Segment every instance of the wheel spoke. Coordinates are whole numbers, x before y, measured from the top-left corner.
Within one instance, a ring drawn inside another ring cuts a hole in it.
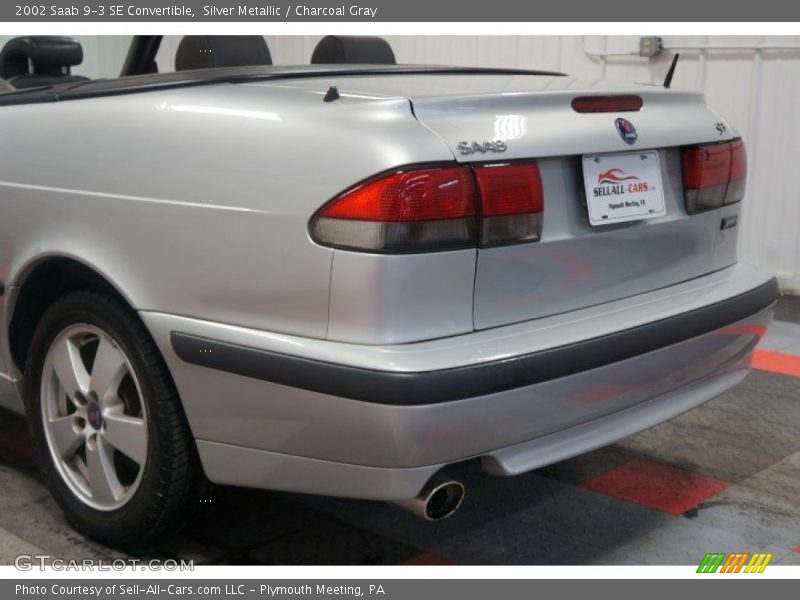
[[[85,460],[79,459],[74,461],[74,465],[78,472],[83,478],[85,483],[81,487],[85,487],[89,485],[89,475],[88,468],[86,465]]]
[[[62,386],[70,398],[74,398],[77,391],[85,395],[88,391],[90,377],[84,366],[77,346],[67,338],[62,338],[58,344],[53,346],[50,352],[52,358],[54,370]]]
[[[111,413],[104,416],[104,421],[106,425],[106,429],[103,434],[108,443],[138,464],[143,466],[147,453],[147,434],[144,420],[124,415]]]
[[[126,363],[122,354],[110,341],[101,337],[99,343],[92,370],[89,389],[97,394],[98,399],[102,402],[115,396],[121,381],[127,371]]]
[[[108,503],[116,501],[123,494],[123,489],[117,477],[114,466],[112,448],[98,435],[94,444],[86,443],[86,460],[92,497],[95,501]]]
[[[65,460],[71,459],[85,441],[84,434],[75,431],[74,425],[75,419],[73,415],[64,417],[60,417],[50,421],[50,429],[52,436],[53,442],[61,456]]]

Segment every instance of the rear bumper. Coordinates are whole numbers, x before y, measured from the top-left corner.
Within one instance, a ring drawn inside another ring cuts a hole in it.
[[[748,371],[751,351],[765,331],[778,290],[774,280],[747,266],[737,266],[697,280],[627,300],[551,318],[444,340],[392,347],[359,346],[269,334],[158,313],[141,313],[163,352],[178,386],[208,477],[219,483],[376,499],[400,499],[414,496],[431,475],[447,464],[480,456],[489,472],[505,475],[517,474],[598,447],[687,411],[738,383]]]
[[[197,445],[206,474],[214,483],[313,494],[380,500],[402,500],[415,497],[430,478],[446,465],[458,461],[452,460],[416,467],[392,468],[323,460],[208,441],[198,440]],[[743,365],[610,415],[525,442],[480,454],[484,470],[493,475],[513,476],[593,450],[668,420],[700,405],[738,384],[750,370]]]
[[[554,380],[628,359],[703,335],[746,318],[770,306],[778,295],[777,280],[773,280],[733,297],[657,321],[567,345],[490,361],[434,371],[405,372],[369,369],[293,356],[173,331],[170,336],[173,350],[184,362],[238,375],[339,397],[381,404],[408,406],[432,404],[497,393]]]

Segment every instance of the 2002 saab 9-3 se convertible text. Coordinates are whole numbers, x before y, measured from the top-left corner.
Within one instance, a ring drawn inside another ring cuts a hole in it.
[[[397,502],[433,521],[457,510],[465,488],[442,474],[453,463],[478,458],[488,474],[513,476],[601,446],[685,412],[737,384],[749,370],[752,351],[767,327],[778,290],[774,278],[736,260],[737,230],[746,174],[745,147],[728,122],[707,108],[701,95],[657,85],[622,86],[533,71],[398,65],[383,39],[328,36],[317,46],[310,66],[275,67],[263,37],[185,37],[178,48],[174,72],[158,73],[154,59],[160,36],[135,36],[119,79],[86,80],[69,72],[82,58],[81,46],[69,38],[16,38],[0,53],[0,277],[3,283],[0,368],[4,405],[28,416],[44,476],[73,525],[94,538],[121,543],[150,540],[179,524],[207,482]]]

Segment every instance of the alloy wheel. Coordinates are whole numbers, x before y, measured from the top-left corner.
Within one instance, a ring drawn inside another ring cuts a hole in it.
[[[68,327],[56,336],[46,353],[41,380],[40,398],[45,437],[50,454],[57,471],[74,495],[85,504],[97,510],[112,511],[124,506],[135,494],[142,479],[148,455],[148,430],[146,408],[139,383],[128,359],[122,349],[106,332],[95,326],[87,324],[76,324]]]

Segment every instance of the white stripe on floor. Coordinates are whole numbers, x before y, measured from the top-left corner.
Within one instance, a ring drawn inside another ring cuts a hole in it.
[[[20,555],[46,554],[43,550],[4,529],[0,528],[0,565],[13,565],[16,557]]]

